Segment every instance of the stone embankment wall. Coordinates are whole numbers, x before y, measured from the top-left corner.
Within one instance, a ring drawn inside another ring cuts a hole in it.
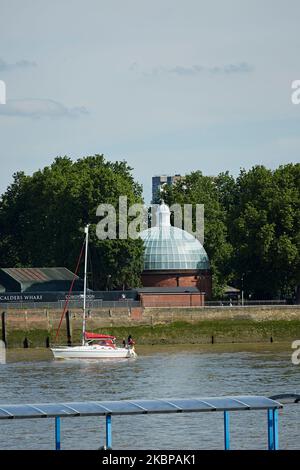
[[[222,342],[274,340],[296,339],[300,338],[300,306],[246,306],[244,307],[151,308],[94,309],[89,312],[87,320],[87,331],[95,331],[116,334],[119,338],[125,336],[131,331],[141,342],[153,344],[163,342],[184,342],[193,337],[193,342]],[[2,317],[2,329],[0,339],[3,335],[3,320],[5,324],[5,338],[9,347],[16,346],[44,346],[54,342],[56,331],[62,314],[61,310],[48,309],[16,310],[9,308]],[[71,338],[73,342],[79,342],[82,326],[82,309],[71,309],[69,313]],[[67,336],[66,322],[64,318],[60,331],[59,342],[66,343]]]
[[[251,320],[255,321],[278,320],[300,320],[300,305],[298,306],[258,306],[216,307],[186,308],[147,308],[143,313],[143,319],[146,320],[148,318],[151,322],[151,317],[154,322],[184,321],[195,322],[193,321],[226,320]]]

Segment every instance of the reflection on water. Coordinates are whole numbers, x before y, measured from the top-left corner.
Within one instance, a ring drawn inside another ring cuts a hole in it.
[[[280,346],[274,344],[250,346],[224,345],[195,346],[188,349],[173,347],[138,347],[139,357],[135,360],[75,361],[53,361],[49,352],[36,350],[9,351],[8,356],[9,363],[0,366],[0,402],[5,403],[28,403],[41,402],[185,397],[248,394],[259,394],[268,396],[279,393],[299,391],[300,366],[292,365],[290,344]],[[196,414],[113,417],[113,449],[215,449],[223,447],[223,413]],[[2,449],[14,448],[41,449],[54,448],[54,419],[37,420],[1,421],[1,445]],[[62,449],[97,449],[105,443],[105,420],[101,417],[87,418],[67,418],[62,420]],[[267,448],[266,411],[231,412],[231,448]],[[280,413],[280,448],[300,448],[300,405],[287,405]]]

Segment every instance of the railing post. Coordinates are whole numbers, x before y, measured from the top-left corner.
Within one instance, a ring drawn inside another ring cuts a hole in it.
[[[230,448],[230,438],[229,419],[229,413],[228,411],[224,411],[224,448],[225,450],[229,450]]]
[[[60,432],[60,417],[55,417],[55,450],[61,450]]]
[[[268,412],[268,449],[271,450],[278,450],[279,446],[278,427],[278,409],[269,409]]]
[[[106,415],[106,449],[112,449],[112,430],[111,419],[111,415]]]
[[[274,416],[273,409],[268,409],[267,413],[268,419],[268,450],[274,450]]]
[[[273,432],[274,450],[278,450],[279,446],[278,428],[278,409],[273,409]]]

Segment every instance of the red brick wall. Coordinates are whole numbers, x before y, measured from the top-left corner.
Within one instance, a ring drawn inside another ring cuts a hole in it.
[[[162,294],[148,293],[150,294],[141,293],[140,297],[143,307],[164,307],[180,306],[184,307],[191,306],[204,306],[204,299],[205,295],[201,293],[193,293],[167,294],[169,293]]]
[[[138,307],[132,307],[131,310],[131,319],[134,320],[140,320],[142,317],[142,308]]]
[[[197,287],[201,292],[205,292],[207,300],[211,297],[212,291],[212,286],[211,273],[208,271],[204,271],[200,273],[195,271],[194,273],[184,273],[164,272],[160,273],[148,272],[143,272],[142,277],[142,283],[144,287],[177,287],[175,286],[184,287]]]

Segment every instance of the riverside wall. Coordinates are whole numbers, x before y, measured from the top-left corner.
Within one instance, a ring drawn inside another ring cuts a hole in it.
[[[94,331],[115,334],[120,338],[132,332],[139,342],[147,344],[185,342],[192,338],[195,343],[215,342],[276,341],[291,339],[300,339],[300,306],[238,306],[236,307],[215,307],[161,308],[100,308],[89,310],[87,320],[87,331]],[[32,310],[8,308],[2,316],[2,327],[1,336],[3,340],[3,320],[5,324],[5,337],[8,347],[32,347],[49,345],[54,342],[56,333],[62,314],[61,310],[36,308]],[[82,324],[82,310],[74,308],[69,310],[71,342],[79,342]],[[66,344],[67,332],[65,318],[63,320],[58,341]]]

